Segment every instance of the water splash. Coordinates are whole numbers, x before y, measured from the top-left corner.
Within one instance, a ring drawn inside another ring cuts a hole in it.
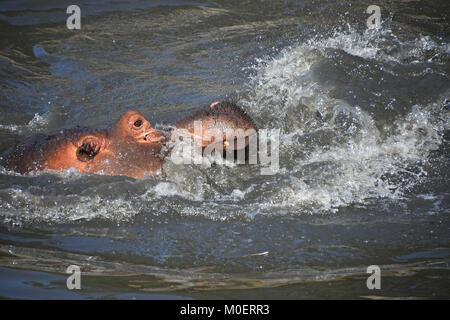
[[[364,203],[373,198],[403,199],[407,193],[427,175],[425,167],[429,153],[437,149],[442,142],[444,123],[448,121],[448,114],[442,115],[437,102],[424,105],[412,105],[404,118],[398,118],[385,129],[368,111],[370,106],[351,105],[343,100],[333,98],[329,91],[314,79],[314,68],[324,60],[335,54],[332,50],[343,51],[352,56],[397,64],[435,61],[447,49],[424,37],[414,41],[402,42],[388,29],[380,32],[368,31],[361,34],[350,28],[349,32],[340,32],[327,39],[312,39],[295,47],[286,49],[277,57],[259,60],[248,89],[248,97],[242,101],[253,115],[271,127],[280,127],[284,133],[281,139],[285,165],[289,167],[285,175],[273,181],[273,188],[278,190],[266,202],[266,206],[280,208],[302,208],[294,211],[315,213],[336,211],[340,207],[358,203]]]
[[[155,215],[172,213],[177,215],[200,216],[218,220],[240,217],[251,219],[258,215],[313,214],[325,214],[338,211],[342,207],[370,204],[373,199],[404,200],[412,189],[426,178],[429,154],[441,146],[443,132],[448,129],[449,114],[442,111],[439,101],[423,104],[412,103],[404,106],[407,112],[381,122],[372,114],[373,107],[362,104],[356,105],[333,96],[332,88],[317,80],[316,70],[326,60],[339,60],[339,53],[390,66],[407,64],[422,65],[425,71],[429,62],[442,63],[448,53],[448,45],[440,45],[425,37],[408,41],[399,40],[390,30],[359,33],[351,28],[327,38],[317,37],[295,46],[284,49],[278,56],[261,58],[256,65],[240,102],[263,128],[281,128],[280,171],[274,176],[261,176],[258,166],[223,166],[180,165],[168,160],[165,166],[167,177],[163,182],[161,178],[137,180],[122,178],[101,178],[102,183],[93,175],[81,175],[75,172],[51,173],[54,188],[39,182],[48,178],[49,173],[26,176],[19,184],[14,182],[2,191],[1,209],[4,223],[20,225],[21,221],[41,221],[60,222],[99,219],[126,221],[142,213]],[[59,194],[55,191],[68,187],[70,191]],[[383,105],[380,112],[389,112],[388,105]],[[43,122],[39,117],[28,125]],[[48,188],[55,192],[49,197]],[[81,182],[85,188],[77,187]]]

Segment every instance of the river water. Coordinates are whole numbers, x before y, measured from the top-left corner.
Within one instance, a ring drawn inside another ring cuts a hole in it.
[[[322,299],[334,298],[450,298],[450,199],[449,195],[450,29],[448,1],[219,1],[76,1],[81,10],[81,30],[66,29],[67,8],[73,1],[10,1],[0,2],[0,150],[3,158],[11,147],[29,135],[78,125],[100,128],[111,125],[125,111],[138,108],[155,127],[163,127],[220,99],[233,99],[247,111],[259,128],[280,130],[279,171],[270,175],[261,175],[261,164],[224,166],[180,165],[168,159],[164,168],[168,176],[139,179],[79,173],[73,170],[22,175],[0,168],[0,298],[170,298]],[[70,291],[66,286],[66,268],[71,264],[82,267],[82,289]],[[368,29],[366,8],[373,3],[381,8],[381,29]],[[381,269],[381,289],[368,290],[366,268],[376,264]]]

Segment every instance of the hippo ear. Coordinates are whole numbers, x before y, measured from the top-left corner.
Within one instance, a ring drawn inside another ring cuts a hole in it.
[[[91,160],[100,152],[101,146],[101,141],[98,137],[92,136],[88,136],[90,137],[85,137],[81,142],[79,147],[77,148],[76,153],[77,158],[79,161],[86,162]]]

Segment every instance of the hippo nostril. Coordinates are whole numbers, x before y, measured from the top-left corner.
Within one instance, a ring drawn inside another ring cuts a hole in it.
[[[83,162],[86,162],[90,160],[94,157],[94,154],[90,151],[92,150],[87,150],[82,148],[78,148],[78,149],[76,152],[77,159]]]

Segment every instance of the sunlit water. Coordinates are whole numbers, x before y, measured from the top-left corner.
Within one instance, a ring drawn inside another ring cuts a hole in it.
[[[261,165],[206,166],[177,164],[169,158],[164,167],[167,176],[139,179],[78,173],[73,170],[20,175],[0,167],[0,296],[16,298],[133,298],[264,298],[449,297],[450,224],[449,211],[449,111],[450,105],[448,9],[447,2],[381,2],[382,29],[367,31],[365,10],[372,2],[256,1],[185,2],[78,2],[82,12],[82,30],[67,30],[65,22],[68,3],[8,1],[0,3],[0,146],[3,155],[28,135],[81,125],[99,128],[111,125],[125,111],[138,108],[155,127],[163,127],[219,99],[235,98],[261,129],[280,129],[280,170],[274,175],[261,175]],[[76,293],[66,290],[64,270],[70,263],[81,266],[85,276],[84,289]],[[382,269],[383,289],[372,291],[366,288],[366,267],[375,264]]]

